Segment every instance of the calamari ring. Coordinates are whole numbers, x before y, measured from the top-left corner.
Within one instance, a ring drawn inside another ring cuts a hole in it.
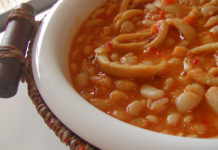
[[[121,26],[124,21],[128,20],[133,17],[142,15],[145,13],[141,10],[137,9],[131,9],[129,10],[128,10],[122,13],[121,17],[118,19],[115,17],[117,20],[115,22],[114,26],[117,31]]]
[[[101,70],[105,72],[110,75],[112,75],[116,77],[125,78],[147,78],[152,77],[166,70],[167,66],[167,62],[166,60],[162,60],[159,64],[155,65],[148,65],[142,64],[134,65],[124,64],[120,64],[116,62],[112,62],[108,59],[106,49],[104,48],[98,48],[98,50],[96,50],[97,56],[97,60]]]
[[[189,71],[188,72],[188,77],[189,77],[195,81],[201,84],[211,86],[218,86],[218,77],[215,77],[211,75],[206,73],[201,69],[197,68],[199,69],[193,69]]]
[[[121,50],[142,50],[139,48],[141,48],[147,43],[146,41],[136,42],[124,43],[120,43],[122,42],[135,39],[143,37],[147,37],[152,35],[151,31],[150,29],[146,30],[146,29],[135,33],[121,34],[113,39],[112,41],[113,47]]]
[[[166,21],[162,20],[156,23],[160,24],[160,30],[157,36],[154,40],[149,43],[146,41],[135,42],[125,43],[120,43],[128,40],[130,41],[138,38],[151,36],[152,34],[151,30],[150,29],[146,29],[138,32],[136,33],[121,34],[113,39],[112,41],[113,47],[118,49],[131,51],[142,50],[139,48],[145,49],[149,47],[154,47],[158,45],[164,41],[167,35],[169,26],[168,25]]]
[[[168,24],[174,26],[183,34],[186,39],[190,42],[196,38],[197,34],[194,28],[182,19],[176,18],[171,18],[166,20]]]
[[[165,39],[168,33],[169,26],[165,20],[161,20],[156,23],[160,24],[160,31],[158,33],[157,37],[149,43],[145,45],[144,46],[143,48],[145,49],[149,47],[154,47],[162,43]]]
[[[200,46],[194,48],[189,51],[190,54],[196,54],[205,53],[209,53],[216,52],[218,49],[218,42],[214,43],[211,43]]]

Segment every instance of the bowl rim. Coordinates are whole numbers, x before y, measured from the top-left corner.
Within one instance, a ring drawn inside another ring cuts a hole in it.
[[[104,149],[109,149],[130,150],[135,148],[142,149],[146,148],[151,150],[166,149],[172,149],[174,148],[179,150],[190,149],[215,149],[218,147],[218,143],[216,139],[201,139],[178,137],[159,133],[139,128],[120,121],[102,112],[81,98],[74,90],[66,77],[55,60],[57,59],[51,50],[47,50],[55,47],[51,45],[54,39],[50,36],[56,34],[52,32],[59,22],[60,12],[71,5],[76,9],[78,9],[72,5],[76,5],[88,3],[88,1],[96,2],[100,3],[99,0],[76,0],[72,1],[66,0],[59,0],[51,9],[41,25],[35,39],[33,50],[33,61],[32,65],[34,78],[39,91],[45,102],[58,119],[65,124],[68,128],[79,136],[97,147]],[[85,8],[85,4],[79,6]],[[70,100],[71,95],[75,99]],[[102,122],[96,122],[99,118]],[[85,108],[87,111],[80,111]],[[55,82],[58,82],[59,87]],[[155,144],[157,140],[159,143]]]

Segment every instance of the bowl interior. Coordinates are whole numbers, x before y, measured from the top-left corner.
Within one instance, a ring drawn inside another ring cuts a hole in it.
[[[218,143],[214,140],[185,138],[172,136],[157,133],[138,128],[120,121],[109,116],[97,109],[82,98],[72,87],[68,71],[68,56],[73,36],[76,32],[80,25],[92,11],[102,4],[105,0],[60,0],[52,9],[48,15],[43,21],[35,40],[33,54],[33,71],[35,80],[40,93],[48,106],[59,119],[70,129],[78,135],[89,142],[102,149],[109,149],[107,150],[116,149],[122,150],[145,149],[153,150],[164,149],[176,149],[180,150],[189,149],[215,149],[218,147]]]

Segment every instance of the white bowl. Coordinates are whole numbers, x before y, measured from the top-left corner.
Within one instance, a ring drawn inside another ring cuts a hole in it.
[[[44,20],[36,37],[33,53],[33,71],[35,80],[41,94],[46,103],[56,116],[70,129],[82,138],[99,148],[105,150],[165,150],[217,150],[218,146],[218,139],[202,139],[186,138],[166,135],[142,129],[120,121],[107,115],[94,107],[81,97],[72,87],[68,71],[68,57],[69,49],[71,44],[72,38],[79,26],[90,13],[97,7],[105,1],[103,0],[60,0],[52,9],[49,14]]]

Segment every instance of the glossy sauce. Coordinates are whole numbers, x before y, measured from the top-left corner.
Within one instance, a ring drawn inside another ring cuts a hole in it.
[[[116,118],[139,127],[163,133],[188,137],[198,137],[205,138],[218,136],[218,120],[217,113],[208,102],[206,95],[209,88],[214,87],[218,87],[218,85],[209,85],[193,78],[188,72],[193,69],[200,69],[207,74],[212,67],[217,67],[215,56],[217,51],[201,54],[191,54],[192,49],[202,45],[218,42],[218,32],[211,32],[211,28],[217,25],[215,24],[210,27],[204,27],[210,17],[215,16],[217,12],[209,12],[210,16],[202,14],[204,7],[212,6],[217,7],[215,4],[207,1],[197,2],[193,5],[185,4],[181,1],[176,0],[169,4],[167,0],[160,1],[158,0],[148,3],[142,1],[138,3],[132,0],[126,10],[122,11],[120,10],[125,0],[121,1],[111,0],[95,10],[81,26],[72,42],[72,46],[69,56],[69,69],[72,80],[72,85],[81,96],[92,104],[106,113]],[[148,43],[152,42],[158,35],[161,29],[158,29],[158,20],[166,20],[171,18],[178,18],[186,22],[196,33],[196,37],[189,41],[182,32],[168,22],[169,26],[167,35],[161,43],[155,46],[150,46],[146,48],[140,47],[137,50],[121,49],[114,46],[113,39],[123,34],[138,33],[144,29],[151,30],[152,35],[148,37],[139,37],[121,41],[125,44],[145,41]],[[154,75],[145,78],[141,77],[119,77],[113,74],[103,71],[97,55],[104,55],[95,51],[99,48],[104,49],[107,53],[108,61],[123,65],[149,64],[151,66],[157,64],[163,60],[167,60],[167,67]],[[187,111],[181,111],[176,101],[179,103],[178,97],[191,91],[186,89],[190,85],[194,87],[194,91],[191,90],[192,95],[197,99],[201,99],[197,104]],[[125,12],[132,9],[143,10],[143,15],[132,17],[123,22],[118,29],[115,27],[117,22]],[[147,88],[144,91],[148,93],[157,92],[154,97],[145,96],[142,91],[144,85],[152,87],[150,92]],[[155,23],[149,26],[142,23],[146,19]],[[185,11],[173,11],[178,8],[181,9],[185,8]],[[204,89],[199,93],[195,91],[197,88]],[[176,46],[180,47],[175,51]],[[161,5],[154,4],[159,2]],[[192,10],[196,8],[196,12]],[[217,76],[213,75],[214,79]]]

